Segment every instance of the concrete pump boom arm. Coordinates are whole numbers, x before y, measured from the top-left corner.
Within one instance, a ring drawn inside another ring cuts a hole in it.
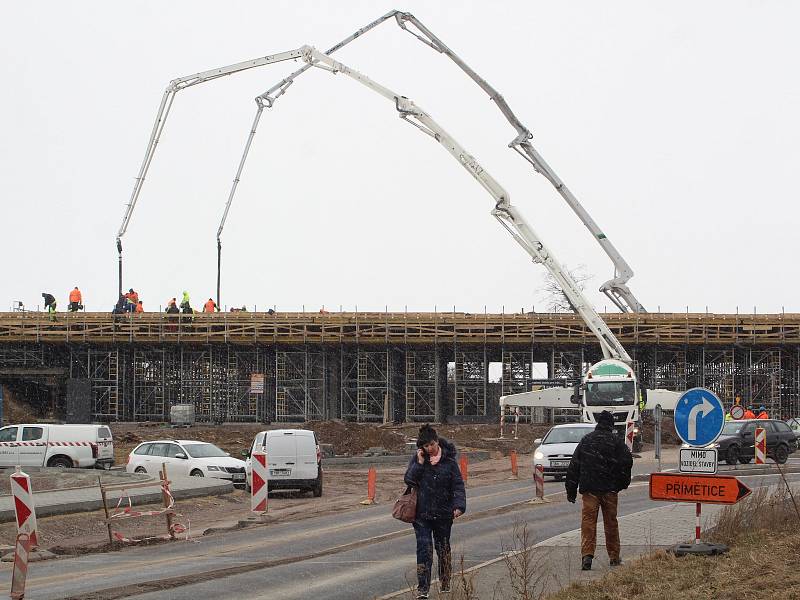
[[[275,63],[299,58],[301,54],[301,48],[277,54],[262,57],[173,79],[168,85],[163,95],[150,136],[144,157],[135,184],[116,238],[119,251],[121,252],[121,238],[126,233],[142,188],[175,96],[181,90],[196,85],[253,68]]]
[[[517,117],[501,94],[473,70],[454,52],[416,18],[412,13],[396,13],[396,19],[399,26],[425,44],[448,57],[480,87],[485,91],[517,132],[517,137],[509,143],[509,147],[517,152],[551,183],[591,233],[612,261],[615,271],[615,277],[601,285],[600,289],[622,312],[647,312],[626,284],[633,275],[633,270],[574,195],[535,149],[531,143],[532,133]],[[415,32],[406,27],[407,22],[411,23],[420,33]]]
[[[605,358],[617,358],[630,364],[631,358],[606,324],[584,296],[569,274],[550,252],[516,207],[512,205],[507,191],[451,136],[428,114],[409,99],[391,90],[360,73],[310,47],[303,47],[303,59],[310,65],[324,69],[335,74],[342,73],[355,80],[393,102],[400,117],[439,142],[494,198],[495,207],[492,213],[504,227],[532,258],[534,262],[543,264],[556,280],[574,308],[598,339]]]
[[[615,277],[601,285],[600,290],[623,312],[647,312],[626,284],[633,275],[633,270],[582,205],[531,144],[532,132],[519,120],[501,94],[466,64],[463,60],[411,13],[393,10],[358,30],[329,49],[324,53],[329,55],[391,18],[395,18],[399,27],[439,53],[445,54],[483,90],[487,93],[517,132],[517,137],[508,145],[531,164],[535,171],[547,178],[587,228],[609,257],[614,265]],[[264,106],[271,108],[276,100],[285,93],[297,77],[307,71],[310,66],[306,64],[273,86],[256,98],[257,110],[236,175],[234,179],[217,233],[218,249],[221,245],[221,236]],[[406,26],[410,23],[416,31]]]

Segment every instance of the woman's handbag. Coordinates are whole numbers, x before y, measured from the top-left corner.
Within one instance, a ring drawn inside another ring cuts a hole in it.
[[[408,486],[405,491],[395,502],[392,512],[392,516],[397,519],[407,523],[414,523],[416,516],[417,492],[416,487]]]

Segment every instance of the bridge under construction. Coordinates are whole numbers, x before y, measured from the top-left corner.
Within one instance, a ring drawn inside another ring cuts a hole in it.
[[[391,420],[484,421],[497,419],[499,395],[578,379],[587,366],[601,358],[596,338],[577,315],[533,313],[508,314],[430,313],[242,313],[179,315],[152,313],[124,315],[89,313],[58,314],[54,322],[44,313],[0,313],[0,381],[9,393],[62,414],[66,410],[69,382],[83,382],[93,420],[165,421],[173,404],[193,404],[200,421],[293,421],[336,418],[358,421],[382,421],[385,410]],[[800,314],[780,314],[614,313],[602,317],[631,354],[644,387],[682,390],[697,386],[711,388],[728,404],[738,396],[744,404],[767,407],[772,415],[800,413]]]
[[[59,314],[54,322],[44,313],[0,313],[0,381],[8,393],[63,415],[71,382],[80,382],[88,395],[91,417],[96,420],[165,421],[173,404],[193,404],[199,421],[293,421],[337,418],[360,421],[399,420],[491,421],[498,417],[498,396],[578,379],[586,368],[601,357],[598,341],[578,315],[531,313],[505,314],[435,313],[243,313],[180,315],[152,313],[121,315],[90,313]],[[800,314],[615,313],[602,316],[619,340],[629,349],[644,387],[682,390],[701,385],[713,390],[729,405],[738,396],[745,405],[765,406],[773,416],[800,414]]]

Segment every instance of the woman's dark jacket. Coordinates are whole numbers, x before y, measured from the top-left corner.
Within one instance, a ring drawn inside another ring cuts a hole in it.
[[[596,426],[595,430],[583,437],[574,452],[567,472],[565,485],[568,499],[574,501],[577,493],[595,493],[618,492],[628,487],[631,480],[632,456],[622,437],[614,433],[613,429],[601,423]]]
[[[438,438],[442,456],[437,465],[432,466],[427,455],[422,465],[418,464],[416,452],[410,461],[404,478],[405,484],[417,487],[417,518],[426,519],[453,519],[453,511],[458,508],[463,514],[466,510],[466,498],[464,484],[459,467],[455,459],[456,455],[455,446],[444,438]]]

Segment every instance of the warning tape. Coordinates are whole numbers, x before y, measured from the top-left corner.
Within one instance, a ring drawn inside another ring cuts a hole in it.
[[[16,442],[0,442],[0,447],[34,446],[42,447],[47,446],[90,446],[94,444],[99,445],[105,445],[111,442],[90,442],[86,441],[72,442],[40,442],[22,441]]]
[[[180,534],[186,533],[185,541],[196,541],[191,539],[190,519],[173,510],[175,502],[170,490],[168,483],[164,482],[161,486],[162,491],[169,499],[168,506],[158,510],[140,511],[133,510],[130,496],[126,489],[121,489],[122,493],[114,510],[118,511],[110,515],[108,519],[109,524],[114,519],[119,520],[128,518],[154,516],[169,515],[186,519],[187,523],[185,527],[179,522],[171,523],[169,534],[139,538],[128,538],[116,531],[111,531],[114,538],[123,543],[137,543],[150,540],[160,539],[169,540]],[[123,500],[127,500],[128,506],[121,509]]]

